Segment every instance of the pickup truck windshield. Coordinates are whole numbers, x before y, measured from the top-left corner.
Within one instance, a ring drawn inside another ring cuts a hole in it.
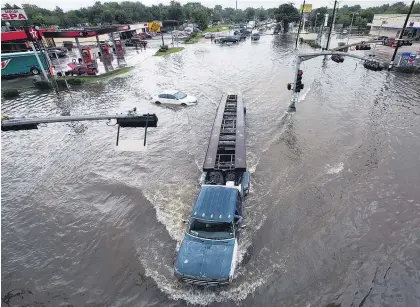
[[[232,223],[224,222],[212,222],[195,219],[193,219],[190,225],[189,234],[202,238],[218,240],[229,239],[234,238],[233,227]]]

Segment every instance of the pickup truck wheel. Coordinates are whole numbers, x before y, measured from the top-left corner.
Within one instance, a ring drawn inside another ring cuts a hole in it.
[[[181,106],[188,106],[184,103],[181,103]]]
[[[156,101],[155,104],[160,105],[161,103],[162,102]]]
[[[39,75],[40,73],[39,69],[35,67],[32,67],[30,71],[33,75]]]

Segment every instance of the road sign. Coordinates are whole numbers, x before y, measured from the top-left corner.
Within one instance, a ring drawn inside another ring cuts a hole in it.
[[[416,62],[417,56],[415,53],[408,52],[404,52],[403,54],[402,52],[399,62],[399,67],[405,67],[416,66]]]
[[[312,4],[305,4],[303,8],[303,13],[310,13],[312,10]],[[300,11],[302,11],[302,4],[300,7]]]
[[[148,26],[150,31],[156,33],[156,32],[160,32],[160,27],[161,27],[159,22],[157,21],[153,21],[148,24]]]
[[[24,20],[28,20],[28,18],[24,10],[22,9],[2,9],[1,12],[1,20],[4,21],[10,21],[19,20],[17,21]]]

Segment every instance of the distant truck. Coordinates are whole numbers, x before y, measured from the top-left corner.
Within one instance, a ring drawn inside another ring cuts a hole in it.
[[[7,78],[25,75],[38,75],[42,72],[42,68],[48,71],[50,68],[49,63],[45,55],[41,52],[37,52],[39,58],[41,62],[43,67],[41,67],[35,55],[35,52],[25,52],[11,53],[1,54],[1,78]]]

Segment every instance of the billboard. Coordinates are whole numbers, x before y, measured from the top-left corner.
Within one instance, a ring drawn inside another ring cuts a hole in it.
[[[24,10],[22,9],[2,9],[1,12],[1,20],[3,21],[28,20],[28,18]]]
[[[400,67],[405,67],[416,66],[417,55],[414,53],[408,52],[404,52],[403,54],[402,52],[398,65]]]
[[[312,4],[306,4],[304,6],[302,5],[300,6],[300,10],[301,12],[303,7],[303,13],[310,13],[312,10]]]

